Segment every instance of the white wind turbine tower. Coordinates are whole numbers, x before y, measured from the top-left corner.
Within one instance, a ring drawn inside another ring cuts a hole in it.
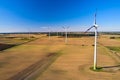
[[[65,31],[65,42],[67,45],[67,41],[68,35],[67,34],[69,27],[63,27],[63,28]]]
[[[96,70],[97,68],[97,31],[98,25],[96,24],[96,20],[97,12],[96,10],[95,16],[94,20],[95,18],[94,22],[93,26],[92,26],[88,29],[85,31],[85,33],[92,29],[93,27],[95,30],[95,35],[94,48],[94,62],[93,69]]]
[[[48,36],[49,34],[49,39],[50,41],[51,34],[50,27],[48,27],[49,32]]]

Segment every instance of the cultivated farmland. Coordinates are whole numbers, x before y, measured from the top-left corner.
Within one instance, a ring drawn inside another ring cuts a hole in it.
[[[34,36],[34,40],[33,38],[29,38],[28,35],[24,35],[12,34],[8,36],[17,36],[17,38],[8,38],[11,40],[2,40],[3,38],[2,39],[1,37],[1,42],[6,43],[13,42],[10,44],[21,44],[17,46],[16,46],[0,52],[0,79],[3,80],[120,80],[120,60],[119,55],[120,53],[118,49],[113,49],[113,47],[120,47],[120,41],[118,38],[116,39],[109,38],[117,35],[100,35],[98,39],[98,43],[99,43],[97,48],[98,50],[98,61],[97,59],[98,64],[97,65],[103,69],[99,71],[93,71],[90,69],[93,65],[93,61],[94,37],[90,36],[89,37],[85,37],[83,36],[78,38],[76,37],[72,37],[68,38],[68,42],[66,45],[64,41],[64,37],[62,37],[52,36],[49,40],[48,36],[47,36],[43,34],[39,34],[35,35],[36,34],[31,34],[31,36]],[[22,40],[21,38],[22,35]],[[24,41],[23,39],[24,36]]]

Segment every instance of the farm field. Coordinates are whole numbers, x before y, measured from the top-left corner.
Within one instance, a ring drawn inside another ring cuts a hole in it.
[[[30,36],[27,34],[0,34],[0,51],[5,50],[5,49],[13,47],[19,45],[32,41],[38,38],[39,37],[33,34],[30,35]]]
[[[68,38],[68,42],[66,45],[64,42],[64,38],[59,38],[56,36],[52,36],[49,41],[49,39],[47,36],[43,35],[44,36],[38,35],[34,37],[38,38],[34,40],[18,46],[10,48],[6,50],[0,52],[0,79],[3,80],[24,80],[22,79],[29,80],[120,80],[120,59],[118,56],[116,60],[116,55],[112,54],[114,53],[107,47],[113,46],[120,47],[119,42],[120,44],[120,40],[118,39],[111,39],[110,40],[109,35],[101,35],[98,41],[99,42],[98,49],[98,66],[103,67],[104,70],[99,72],[97,72],[90,70],[90,66],[91,68],[93,64],[93,53],[94,45],[93,47],[94,41],[94,37],[90,37],[72,38]],[[119,55],[119,51],[115,51],[118,53]]]
[[[75,40],[71,39],[68,40],[70,40],[68,45],[67,45],[63,51],[63,55],[58,58],[39,78],[36,79],[38,80],[118,80],[120,79],[119,75],[120,76],[120,58],[116,60],[116,57],[112,54],[111,53],[109,49],[105,47],[107,43],[110,47],[110,44],[114,45],[115,46],[119,46],[120,41],[117,40],[113,41],[117,44],[112,43],[114,44],[108,42],[108,41],[112,41],[108,38],[104,38],[104,36],[108,36],[109,35],[104,35],[99,38],[99,43],[100,43],[105,45],[101,45],[99,44],[98,49],[98,66],[104,67],[104,71],[102,72],[96,72],[92,71],[89,69],[93,64],[93,42],[94,38],[92,37],[87,37],[79,38]],[[76,42],[79,45],[75,45]],[[80,46],[84,44],[86,46]],[[104,39],[106,39],[106,43],[105,41]]]

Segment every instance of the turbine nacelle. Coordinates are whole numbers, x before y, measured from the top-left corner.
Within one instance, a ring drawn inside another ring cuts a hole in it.
[[[92,27],[96,28],[100,27],[96,24],[95,23]]]

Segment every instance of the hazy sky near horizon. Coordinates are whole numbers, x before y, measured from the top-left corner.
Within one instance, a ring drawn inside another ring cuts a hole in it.
[[[0,32],[16,32],[41,31],[47,31],[47,27],[50,27],[52,31],[57,31],[62,30],[62,26],[70,26],[70,31],[83,31],[93,25],[94,19],[94,14],[97,7],[97,23],[99,26],[99,31],[120,31],[120,0],[0,0]]]

